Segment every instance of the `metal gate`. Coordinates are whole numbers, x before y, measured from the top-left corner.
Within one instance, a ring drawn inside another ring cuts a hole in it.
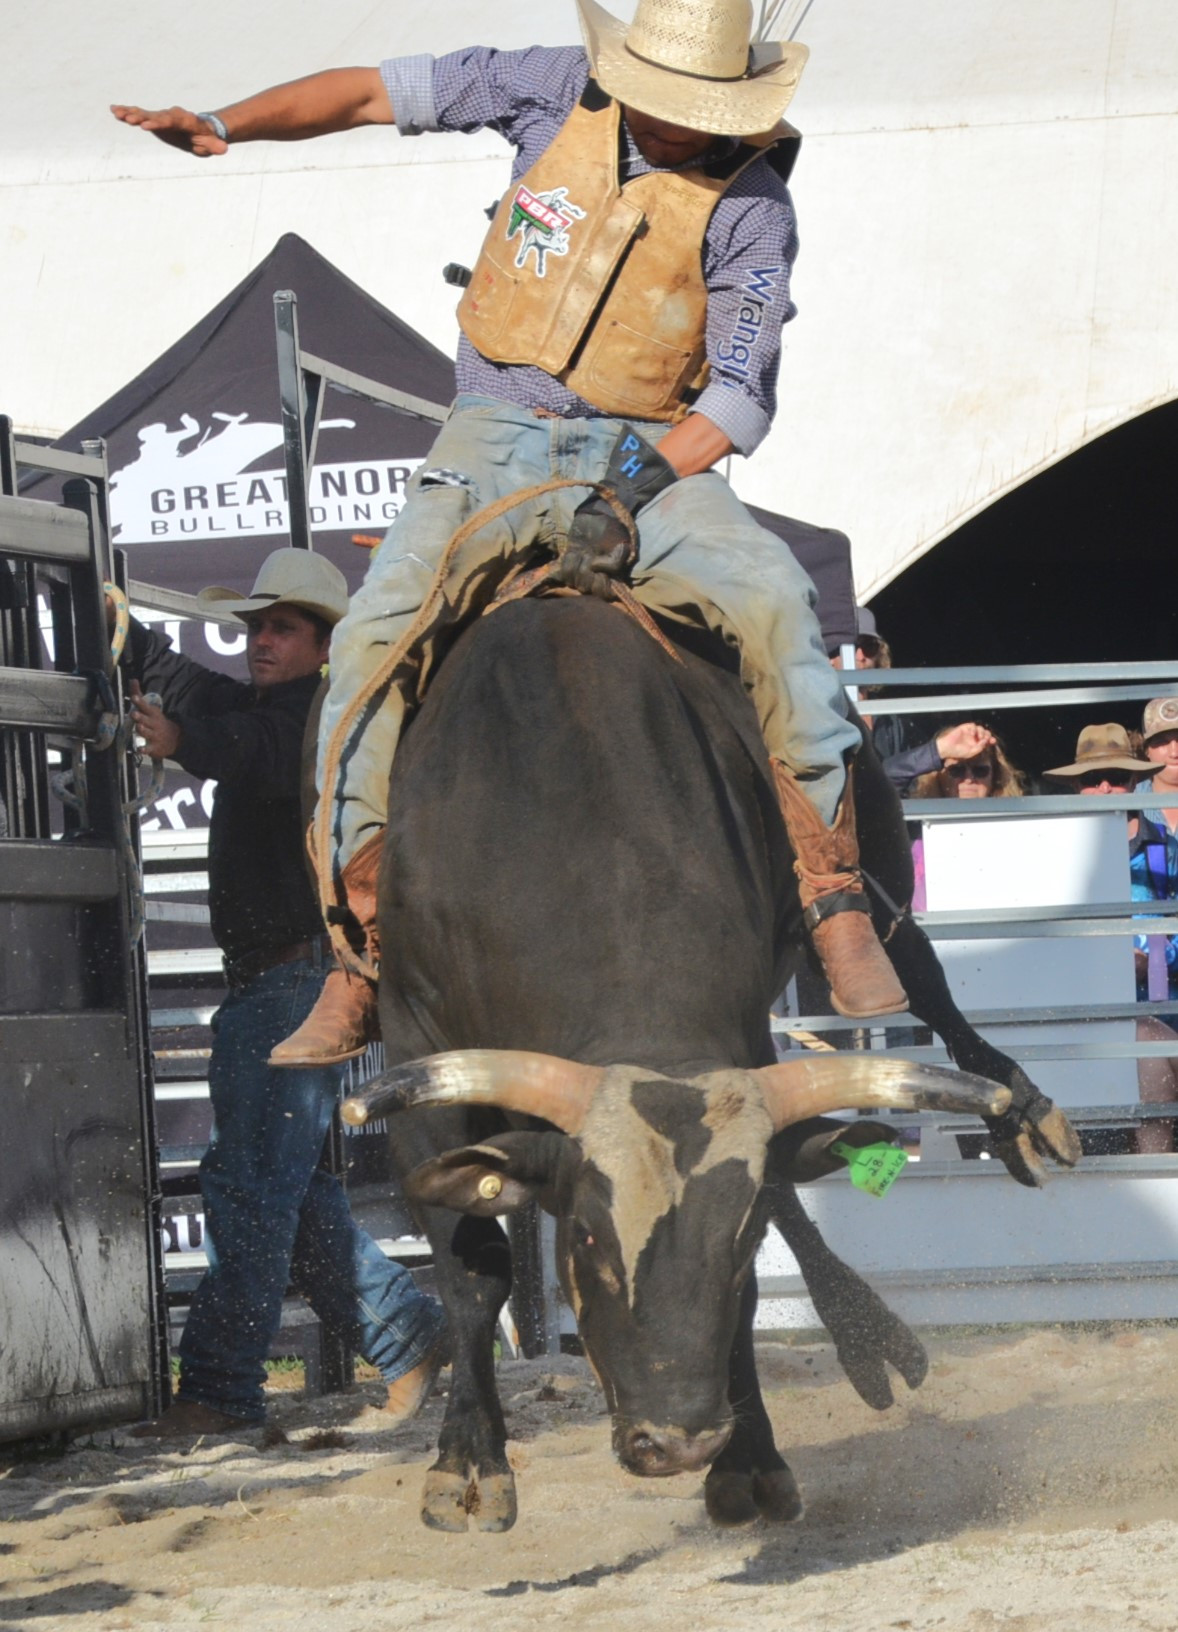
[[[1129,941],[1138,934],[1160,937],[1178,934],[1178,900],[1131,901],[1126,814],[1158,803],[1158,794],[1140,790],[1091,798],[1065,794],[982,800],[908,800],[905,814],[923,825],[923,839],[970,843],[985,865],[971,906],[916,914],[937,947],[966,1019],[1015,1060],[1065,1109],[1081,1136],[1085,1155],[1073,1173],[1050,1167],[1045,1190],[1017,1186],[993,1159],[982,1124],[934,1114],[896,1116],[919,1152],[883,1203],[865,1198],[840,1177],[824,1179],[800,1193],[833,1249],[862,1271],[904,1318],[918,1325],[1172,1318],[1178,1305],[1178,1151],[1148,1155],[1137,1148],[1136,1131],[1146,1122],[1178,1119],[1178,1102],[1140,1103],[1136,1071],[1139,1059],[1178,1057],[1178,1041],[1136,1041],[1137,1020],[1172,1019],[1173,1002],[1135,1000]],[[870,679],[888,698],[871,698],[871,711],[968,719],[1017,708],[1085,708],[1076,724],[1178,689],[1178,663],[1170,661],[873,671]],[[777,1033],[815,1032],[825,1039],[856,1032],[856,1045],[941,1064],[948,1058],[936,1040],[913,1048],[914,1016],[901,1014],[865,1025],[819,1014],[774,1022]],[[758,1261],[764,1327],[812,1327],[817,1320],[792,1256],[772,1233]],[[1062,951],[1071,945],[1104,950],[1094,984],[1081,993],[1058,979]],[[1000,863],[1022,852],[1044,871],[1047,893],[1019,895]],[[985,995],[984,973],[1007,967],[1006,996]],[[1087,856],[1083,867],[1049,869],[1053,852]],[[1102,889],[1093,888],[1100,851],[1105,864]],[[1081,844],[1066,852],[1069,828]]]
[[[156,1183],[143,965],[132,939],[130,883],[135,865],[123,824],[129,770],[108,729],[118,711],[117,682],[105,627],[102,583],[114,575],[105,519],[105,460],[100,444],[74,456],[14,440],[10,421],[0,418],[0,1400],[0,1441],[155,1413],[166,1376],[155,1208]],[[62,506],[16,498],[18,465],[52,470],[68,477]],[[50,620],[43,636],[38,611],[47,606]]]

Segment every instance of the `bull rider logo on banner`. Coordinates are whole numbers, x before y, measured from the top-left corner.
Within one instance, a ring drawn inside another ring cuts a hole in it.
[[[286,479],[281,460],[271,469],[249,470],[260,458],[282,449],[282,427],[278,422],[250,421],[248,413],[213,412],[206,427],[190,414],[182,413],[178,431],[162,421],[143,425],[138,432],[139,452],[132,461],[111,473],[110,483],[112,522],[118,544],[194,541],[249,535],[286,535],[289,531]],[[331,531],[356,527],[385,531],[403,507],[406,482],[422,460],[369,459],[316,465],[311,475],[309,498],[313,530]],[[323,420],[321,429],[350,430],[356,426],[352,419]]]

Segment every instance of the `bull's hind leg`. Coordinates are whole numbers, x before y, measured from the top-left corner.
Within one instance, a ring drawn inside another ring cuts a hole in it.
[[[729,1394],[735,1417],[734,1431],[726,1447],[714,1461],[705,1481],[705,1501],[708,1514],[715,1523],[730,1526],[747,1523],[759,1518],[781,1524],[800,1517],[803,1507],[800,1491],[789,1468],[778,1451],[760,1389],[753,1346],[753,1323],[758,1297],[755,1275],[751,1273],[743,1290],[738,1326],[729,1361]]]
[[[494,1373],[494,1343],[498,1318],[511,1286],[510,1249],[504,1232],[495,1220],[457,1215],[444,1209],[424,1209],[424,1220],[434,1250],[438,1287],[449,1318],[453,1378],[439,1441],[439,1455],[427,1473],[421,1512],[425,1525],[447,1531],[463,1531],[470,1527],[486,1531],[506,1531],[514,1524],[517,1513],[514,1477],[506,1457],[506,1431]]]

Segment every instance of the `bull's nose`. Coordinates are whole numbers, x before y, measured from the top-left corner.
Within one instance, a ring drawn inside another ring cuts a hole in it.
[[[657,1477],[698,1470],[708,1465],[725,1446],[732,1432],[730,1421],[716,1429],[692,1435],[672,1426],[657,1426],[647,1423],[616,1425],[614,1433],[615,1452],[626,1470],[640,1477]]]

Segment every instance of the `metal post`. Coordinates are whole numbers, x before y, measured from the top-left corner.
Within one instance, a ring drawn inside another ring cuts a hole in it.
[[[0,495],[17,496],[17,473],[13,424],[11,418],[5,415],[0,415]]]
[[[276,342],[291,546],[312,549],[311,525],[308,496],[309,454],[307,431],[307,399],[300,354],[296,294],[285,289],[274,294]]]

